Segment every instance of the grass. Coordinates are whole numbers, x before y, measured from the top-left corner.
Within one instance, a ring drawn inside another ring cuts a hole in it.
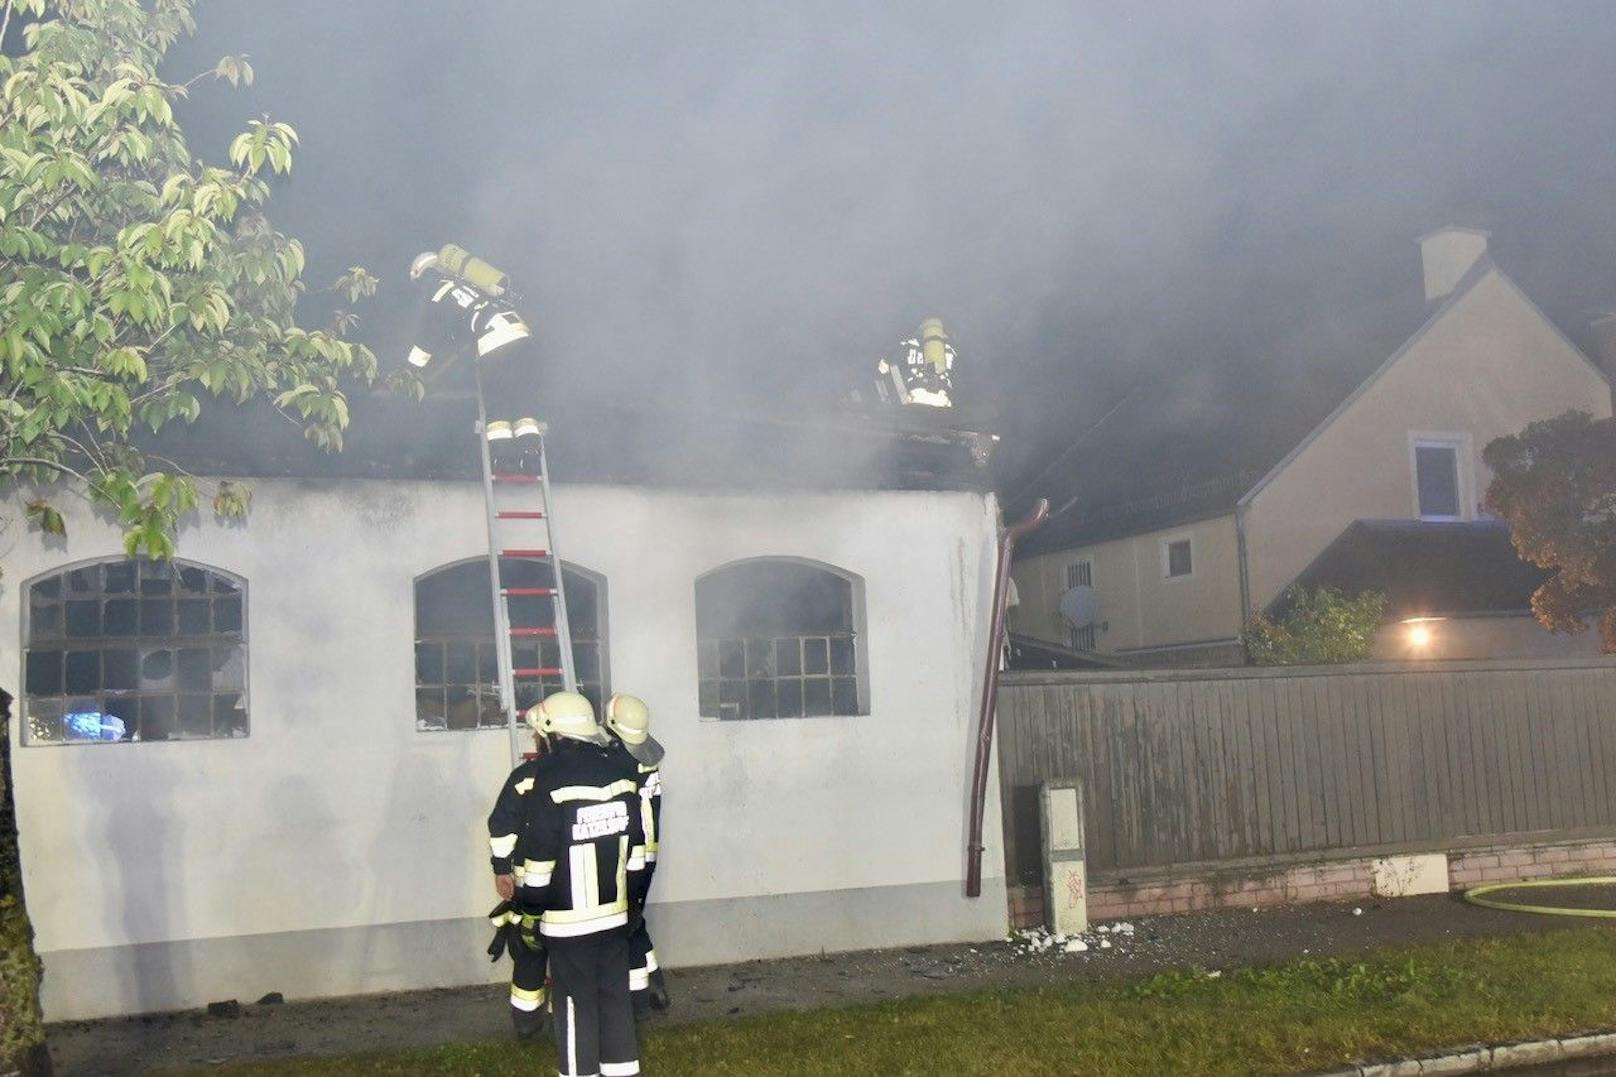
[[[895,1001],[883,1004],[650,1028],[642,1038],[644,1070],[654,1075],[989,1074],[1283,1074],[1324,1068],[1356,1059],[1404,1057],[1468,1043],[1508,1041],[1616,1027],[1616,931],[1597,927],[1491,939],[1461,940],[1381,952],[1365,958],[1314,960],[1228,973],[1170,972],[1132,983],[1082,983]],[[536,1049],[506,1044],[458,1045],[412,1052],[251,1064],[227,1069],[235,1077],[254,1075],[528,1074],[545,1071],[553,1056],[548,1042]]]

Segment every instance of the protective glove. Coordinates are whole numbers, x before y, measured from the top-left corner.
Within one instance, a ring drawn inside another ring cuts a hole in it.
[[[494,937],[487,950],[492,962],[496,962],[510,949],[514,961],[514,947],[519,944],[518,933],[520,918],[509,901],[498,904],[488,915],[489,920],[495,929]]]

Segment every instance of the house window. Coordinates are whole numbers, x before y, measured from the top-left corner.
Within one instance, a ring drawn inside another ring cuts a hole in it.
[[[1420,518],[1431,520],[1459,520],[1463,514],[1459,468],[1459,447],[1456,443],[1416,440],[1413,447],[1417,507]]]
[[[28,745],[246,737],[248,732],[245,585],[240,579],[194,563],[143,559],[112,560],[80,566],[32,581],[27,587],[23,719]]]
[[[1185,535],[1162,540],[1161,546],[1164,577],[1169,579],[1186,578],[1193,576],[1194,569],[1193,546],[1193,537]]]
[[[1092,560],[1084,559],[1067,565],[1065,569],[1065,586],[1066,592],[1078,587],[1092,587],[1093,583]],[[1081,628],[1067,624],[1068,645],[1071,649],[1081,651],[1094,651],[1097,645],[1095,626],[1091,624]]]
[[[701,716],[732,720],[867,714],[868,710],[863,648],[860,639],[864,612],[862,581],[854,575],[826,566],[796,560],[760,559],[727,565],[699,579],[695,589],[698,647],[699,709]]]
[[[443,567],[415,580],[416,729],[426,731],[502,728],[507,724],[501,705],[488,560],[479,558]],[[609,683],[606,645],[604,578],[572,565],[563,565],[563,580],[578,688],[599,709]],[[513,669],[559,668],[559,641],[552,637],[512,639]],[[554,628],[555,620],[551,597],[515,595],[508,599],[511,623],[515,627]],[[519,559],[502,560],[502,580],[508,588],[547,588],[553,586],[553,570],[548,563]],[[518,678],[515,682],[516,707],[524,710],[563,686],[560,676]]]

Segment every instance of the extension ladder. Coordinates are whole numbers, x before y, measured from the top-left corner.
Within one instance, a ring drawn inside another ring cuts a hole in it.
[[[486,431],[488,417],[480,374],[477,380],[478,420],[476,434],[479,440],[488,542],[488,562],[493,609],[500,700],[509,730],[513,765],[520,764],[529,751],[517,705],[516,682],[560,678],[565,691],[578,690],[561,562],[557,548],[547,456],[544,441],[548,429],[541,423],[537,440],[537,473],[495,471]],[[503,565],[510,562],[538,562],[550,566],[550,586],[513,585],[506,581]],[[547,600],[552,616],[551,624],[512,624],[511,598]],[[536,640],[537,661],[534,665],[514,666],[513,640]],[[547,665],[546,640],[554,640],[558,665]]]

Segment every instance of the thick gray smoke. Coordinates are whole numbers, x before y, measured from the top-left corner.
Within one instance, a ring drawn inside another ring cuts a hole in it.
[[[1417,296],[1416,234],[1449,221],[1494,229],[1493,252],[1549,308],[1575,316],[1616,296],[1613,278],[1616,18],[1605,4],[905,3],[422,3],[369,0],[211,0],[176,69],[229,52],[251,53],[260,81],[249,93],[205,92],[193,108],[197,149],[218,157],[230,126],[260,110],[295,124],[304,138],[295,178],[276,198],[276,220],[308,242],[316,273],[363,261],[390,281],[370,327],[377,344],[396,356],[402,270],[414,252],[454,238],[507,267],[525,291],[548,358],[571,393],[708,404],[810,401],[864,375],[877,355],[929,313],[947,320],[965,361],[991,371],[1021,444],[1062,441],[1142,378],[1194,373],[1212,399],[1247,399],[1276,364],[1316,361],[1282,346],[1348,310]]]

